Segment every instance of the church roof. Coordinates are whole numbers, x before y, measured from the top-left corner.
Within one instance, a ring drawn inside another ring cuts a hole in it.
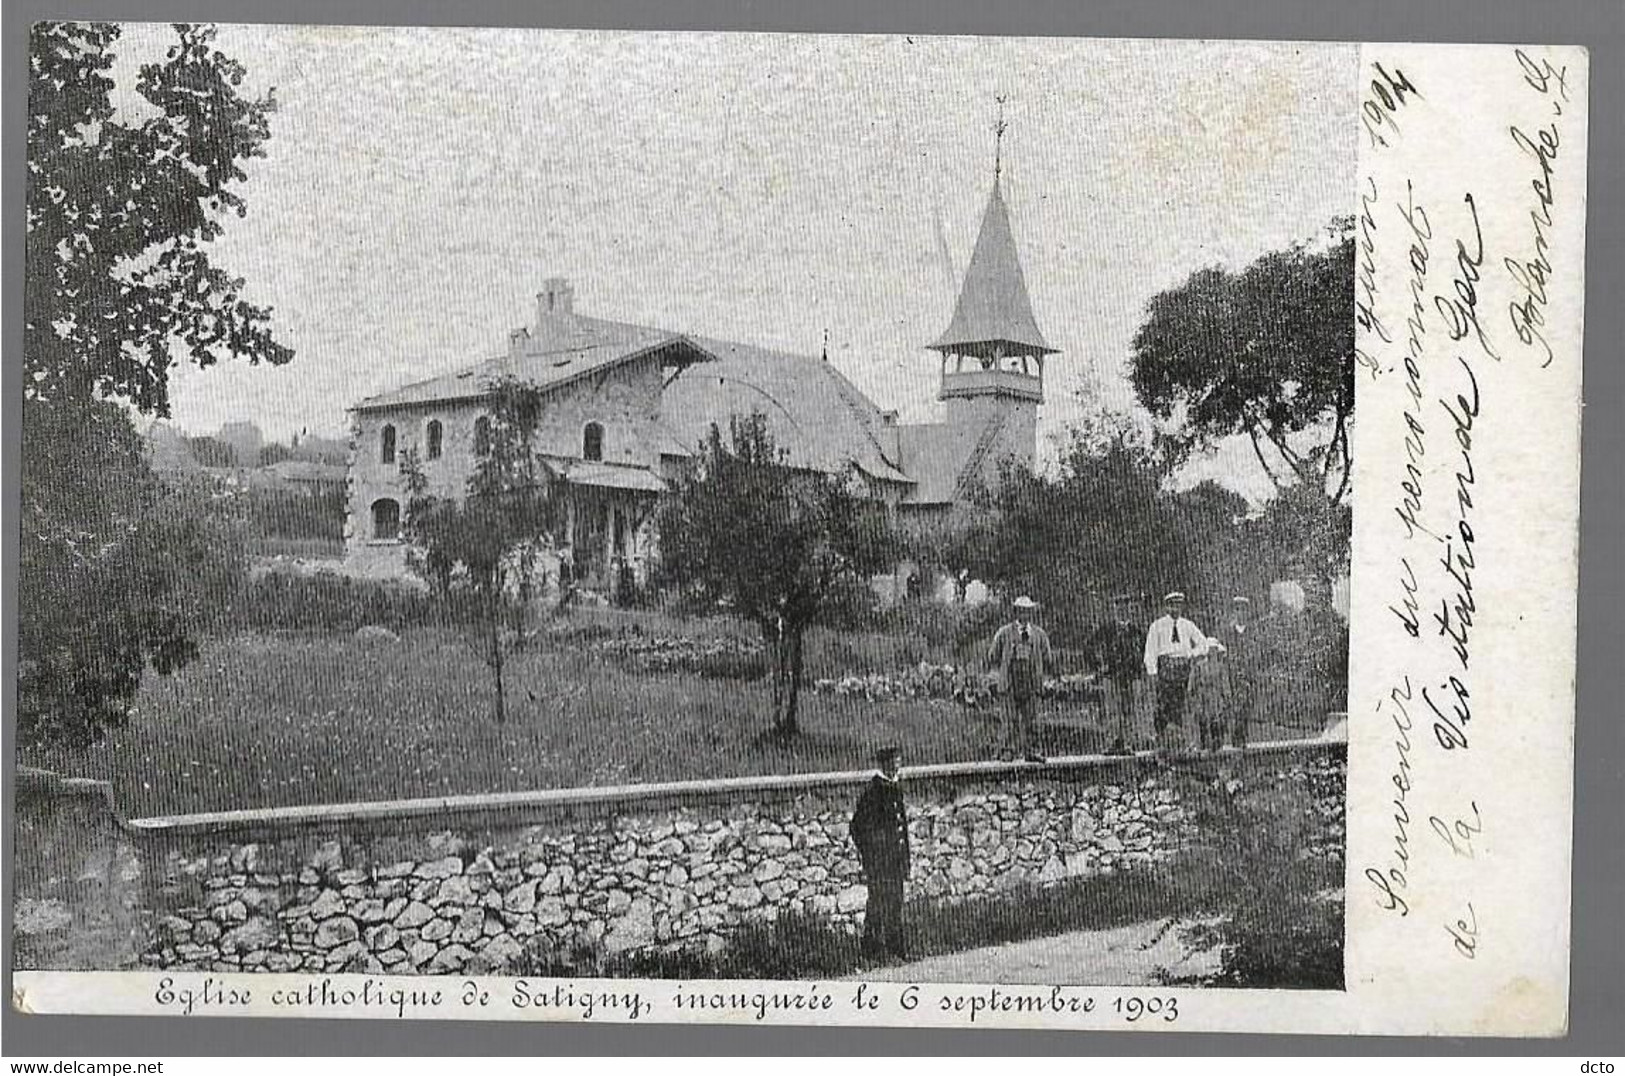
[[[514,376],[549,390],[636,359],[657,355],[674,366],[708,361],[713,357],[686,335],[665,330],[563,312],[540,320],[535,330],[526,330],[508,354],[486,360],[457,372],[405,385],[395,390],[366,398],[353,406],[359,411],[479,398],[487,394],[489,382],[501,376]]]
[[[1019,259],[1007,208],[996,176],[949,327],[930,347],[943,352],[993,356],[998,350],[1007,355],[1042,355],[1057,351],[1046,341],[1035,320]]]
[[[900,427],[900,463],[916,484],[904,498],[904,504],[919,505],[947,504],[954,501],[962,469],[974,446],[976,430],[949,423],[907,424]]]
[[[814,357],[568,313],[545,317],[516,353],[487,360],[461,371],[415,383],[359,401],[353,409],[363,411],[481,398],[493,378],[509,373],[549,389],[640,357],[667,351],[673,364],[702,364],[676,378],[662,393],[662,421],[651,442],[660,455],[677,456],[695,453],[713,421],[726,430],[730,416],[763,412],[776,443],[786,449],[791,466],[834,472],[850,462],[875,479],[907,484],[912,480],[897,467],[884,412],[830,363]]]
[[[725,431],[731,415],[763,414],[776,444],[787,450],[790,466],[834,472],[850,462],[873,478],[905,484],[913,480],[896,466],[895,453],[887,446],[891,435],[885,413],[825,359],[696,336],[695,343],[717,358],[715,362],[683,372],[666,390],[662,404],[663,421],[691,451],[702,442],[713,422]]]

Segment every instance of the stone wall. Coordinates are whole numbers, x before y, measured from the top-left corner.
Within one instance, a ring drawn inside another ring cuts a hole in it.
[[[90,954],[35,944],[36,967],[139,966],[200,969],[396,973],[507,972],[552,966],[583,946],[611,953],[721,946],[738,926],[794,912],[819,914],[856,927],[865,896],[846,826],[864,774],[824,774],[615,789],[593,789],[152,819],[122,826],[111,859],[123,862],[123,905],[139,909],[127,946],[115,959],[105,944]],[[1001,764],[927,767],[905,773],[914,850],[911,896],[955,900],[1024,885],[1041,885],[1165,858],[1192,838],[1191,821],[1165,772],[1142,760],[1080,759],[1037,770]],[[1224,758],[1227,780],[1302,783],[1311,790],[1319,833],[1308,853],[1342,856],[1343,760],[1341,744],[1268,745]],[[74,963],[87,954],[103,964]]]

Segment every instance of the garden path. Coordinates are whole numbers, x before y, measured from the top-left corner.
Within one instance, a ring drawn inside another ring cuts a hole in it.
[[[1153,986],[1160,971],[1170,970],[1182,977],[1207,975],[1219,970],[1216,952],[1193,953],[1180,941],[1178,928],[1162,931],[1167,920],[1151,920],[1113,929],[1082,931],[980,948],[871,969],[848,978],[867,981],[1008,984]]]

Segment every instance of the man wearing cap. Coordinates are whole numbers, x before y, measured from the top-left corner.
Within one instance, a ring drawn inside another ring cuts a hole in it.
[[[1152,623],[1146,635],[1143,657],[1145,671],[1151,679],[1155,700],[1155,726],[1159,746],[1164,748],[1175,734],[1168,729],[1183,729],[1185,707],[1195,661],[1207,654],[1208,640],[1195,624],[1184,617],[1185,594],[1175,590],[1163,598],[1163,615]]]
[[[1229,621],[1216,634],[1222,648],[1227,684],[1227,730],[1229,743],[1236,747],[1246,747],[1251,712],[1256,696],[1261,654],[1257,630],[1250,622],[1251,602],[1245,595],[1231,598],[1231,613]]]
[[[905,880],[911,867],[907,812],[899,782],[900,748],[887,746],[880,749],[875,756],[881,772],[875,775],[858,800],[849,830],[857,848],[868,893],[864,917],[863,951],[868,958],[879,959],[887,954],[899,958],[905,955],[902,915]]]
[[[1091,633],[1085,645],[1086,655],[1092,667],[1107,686],[1107,705],[1111,718],[1113,739],[1107,753],[1119,755],[1128,753],[1133,729],[1134,683],[1140,678],[1144,633],[1132,620],[1133,596],[1120,593],[1111,599],[1111,616]]]
[[[1030,597],[1020,596],[1013,602],[1014,620],[998,629],[993,638],[988,660],[989,666],[997,670],[998,682],[1005,699],[1005,717],[998,754],[1003,759],[1023,757],[1030,762],[1042,763],[1047,761],[1030,746],[1038,693],[1044,681],[1045,671],[1054,659],[1048,635],[1030,620],[1038,605]]]

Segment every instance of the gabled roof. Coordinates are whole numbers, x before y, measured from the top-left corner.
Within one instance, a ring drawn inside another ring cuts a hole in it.
[[[541,319],[536,329],[519,339],[519,347],[505,355],[483,361],[464,370],[415,383],[357,402],[353,410],[367,410],[478,398],[485,396],[489,382],[504,375],[514,376],[548,390],[637,359],[657,356],[665,363],[681,366],[710,361],[713,357],[686,335],[654,328],[561,312]]]
[[[695,343],[716,357],[716,362],[684,372],[667,388],[662,401],[662,421],[691,452],[698,448],[713,422],[725,431],[731,415],[764,414],[775,443],[786,449],[791,466],[834,472],[849,462],[876,479],[906,484],[913,481],[899,469],[886,444],[890,433],[884,412],[828,362],[819,358],[696,336]]]
[[[940,351],[990,357],[1001,351],[1005,355],[1041,355],[1055,352],[1037,326],[1019,260],[1007,208],[996,176],[949,327],[930,347]]]
[[[953,500],[962,467],[974,443],[961,427],[945,423],[905,425],[900,428],[900,462],[917,484],[904,496],[904,503],[917,505],[946,504]]]
[[[490,379],[508,374],[551,388],[638,358],[658,354],[672,365],[687,366],[662,392],[660,423],[649,433],[651,447],[661,456],[694,455],[713,422],[726,429],[730,416],[763,412],[776,443],[786,449],[791,466],[833,472],[851,464],[875,479],[909,485],[913,480],[898,467],[885,413],[825,359],[562,312],[546,315],[515,355],[491,359],[460,372],[415,383],[356,403],[354,410],[370,410],[481,398]]]

